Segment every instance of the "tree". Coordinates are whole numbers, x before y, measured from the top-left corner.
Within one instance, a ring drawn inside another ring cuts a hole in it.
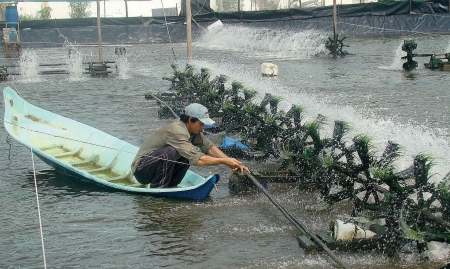
[[[72,2],[70,3],[69,4],[70,9],[69,16],[72,18],[85,18],[90,16],[91,15],[91,11],[89,10],[91,2]]]
[[[50,19],[51,17],[52,8],[48,7],[45,7],[43,8],[39,11],[37,13],[37,19],[42,20]]]

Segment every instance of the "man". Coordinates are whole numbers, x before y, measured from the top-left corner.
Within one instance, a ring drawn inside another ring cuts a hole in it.
[[[159,129],[150,135],[144,142],[132,163],[131,169],[137,181],[143,184],[150,184],[151,188],[177,187],[185,175],[190,165],[205,166],[210,166],[224,164],[231,168],[234,171],[250,171],[241,162],[234,158],[229,158],[202,133],[205,124],[213,124],[215,123],[209,116],[207,108],[202,105],[197,103],[193,103],[186,107],[184,114],[180,114],[180,120],[171,123]]]

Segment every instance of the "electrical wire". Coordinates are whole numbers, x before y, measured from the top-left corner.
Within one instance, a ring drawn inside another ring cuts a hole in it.
[[[134,154],[137,152],[133,152],[122,149],[107,146],[93,143],[79,140],[65,137],[36,130],[32,130],[32,129],[21,126],[18,125],[8,121],[4,120],[4,123],[10,124],[19,128],[20,128],[30,131],[28,132],[32,132],[50,136],[76,142],[79,142],[88,145],[95,146],[107,149],[109,149],[117,151],[121,151],[121,152]],[[186,163],[170,160],[165,159],[152,156],[147,156],[155,159],[169,161],[179,164],[182,164],[187,165]]]
[[[169,40],[170,44],[171,44],[171,48],[173,56],[176,62],[177,60],[174,50],[171,38],[170,33],[168,26],[165,10],[163,3],[163,0],[161,0],[161,4],[163,11],[165,22],[165,24]]]

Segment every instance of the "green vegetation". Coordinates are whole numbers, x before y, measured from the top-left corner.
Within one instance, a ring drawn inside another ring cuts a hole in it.
[[[48,7],[46,7],[36,12],[36,14],[35,15],[29,14],[21,14],[19,15],[19,19],[20,21],[25,20],[43,20],[50,19],[51,17],[52,8]]]
[[[37,12],[37,17],[39,20],[43,20],[50,19],[51,17],[52,8],[48,7],[46,7]]]
[[[70,10],[69,14],[70,18],[83,18],[90,17],[91,15],[91,13],[89,9],[91,3],[89,2],[70,2],[69,5]]]
[[[37,16],[32,14],[20,14],[19,16],[19,20],[21,21],[26,20],[38,20]]]

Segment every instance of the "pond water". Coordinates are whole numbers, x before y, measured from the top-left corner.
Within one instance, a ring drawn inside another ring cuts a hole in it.
[[[44,268],[33,172],[36,176],[47,268],[339,268],[325,253],[308,254],[298,245],[297,236],[301,234],[273,205],[262,193],[231,195],[228,189],[229,169],[224,167],[191,168],[201,174],[218,173],[222,176],[217,189],[206,201],[184,201],[114,192],[57,173],[16,142],[9,140],[5,129],[0,133],[1,145],[0,208],[0,268]],[[245,27],[227,26],[208,33],[194,43],[192,64],[198,69],[207,67],[213,75],[226,74],[230,83],[235,80],[259,92],[261,99],[265,92],[282,97],[281,108],[296,104],[305,107],[309,120],[322,113],[331,124],[322,131],[323,136],[330,136],[334,120],[348,121],[353,128],[351,134],[367,134],[381,155],[389,139],[402,145],[402,156],[396,164],[400,170],[411,166],[414,155],[427,152],[436,158],[436,165],[432,168],[433,180],[439,181],[449,170],[450,151],[448,130],[450,93],[447,89],[450,81],[449,73],[425,69],[423,65],[428,59],[418,57],[419,67],[411,72],[402,71],[402,40],[414,38],[418,44],[417,53],[443,53],[448,51],[449,36],[428,35],[402,37],[346,38],[345,49],[352,54],[342,58],[332,59],[323,45],[328,34],[313,31],[295,32],[256,31]],[[97,128],[139,146],[150,133],[169,121],[157,118],[157,104],[144,99],[144,94],[168,89],[169,83],[161,78],[172,76],[171,63],[177,63],[184,71],[186,44],[147,44],[126,46],[125,58],[115,59],[114,47],[103,47],[104,60],[117,61],[119,73],[114,72],[107,78],[90,78],[80,63],[97,59],[98,49],[93,47],[76,47],[69,43],[67,47],[47,49],[31,48],[25,50],[21,63],[1,58],[5,65],[18,65],[17,75],[9,77],[2,85],[14,88],[30,103]],[[330,220],[348,217],[352,209],[344,202],[327,208],[316,193],[299,192],[293,184],[269,184],[269,191],[283,206],[313,232],[328,231]],[[400,258],[391,260],[376,252],[366,253],[335,252],[337,256],[351,268],[439,268],[449,261],[427,261],[416,255],[403,254]],[[278,78],[260,77],[260,66],[264,61],[279,65]],[[70,70],[70,75],[37,75],[49,63],[68,64],[52,68]],[[257,170],[266,164],[245,161],[250,168]],[[221,137],[213,135],[212,140],[220,142]]]

